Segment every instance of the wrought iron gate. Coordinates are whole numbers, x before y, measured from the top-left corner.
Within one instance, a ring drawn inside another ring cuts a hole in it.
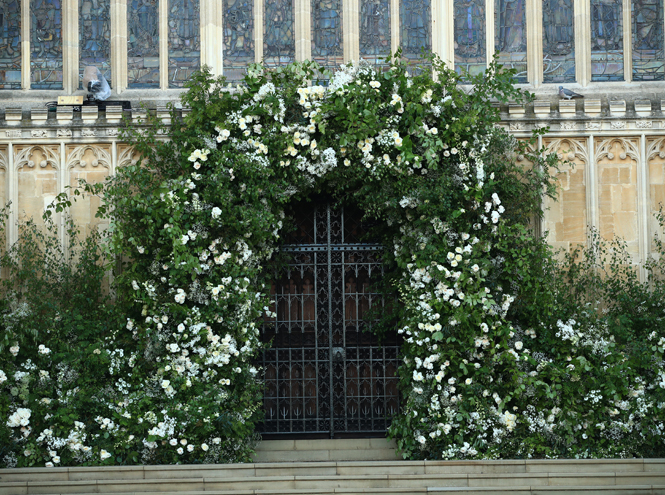
[[[273,308],[278,317],[264,321],[262,339],[273,344],[263,353],[261,365],[265,371],[264,407],[265,419],[262,429],[263,434],[325,434],[334,437],[345,433],[358,434],[384,433],[399,407],[397,375],[399,345],[396,334],[387,336],[379,343],[371,330],[373,322],[369,317],[369,310],[384,307],[383,297],[372,290],[372,283],[382,276],[381,245],[360,242],[364,232],[359,213],[326,204],[309,205],[295,213],[298,230],[288,238],[282,249],[289,257],[288,266],[272,288]]]

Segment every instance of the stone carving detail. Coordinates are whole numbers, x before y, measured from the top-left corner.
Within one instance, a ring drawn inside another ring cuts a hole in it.
[[[639,151],[634,143],[628,139],[620,138],[610,138],[601,142],[596,149],[595,158],[596,163],[605,158],[611,161],[615,159],[616,155],[611,150],[615,143],[619,143],[619,144],[623,150],[618,156],[619,159],[624,160],[628,157],[639,163]]]
[[[107,129],[107,135],[111,137],[119,136],[118,135],[118,129],[116,128],[111,128]]]
[[[660,138],[650,143],[647,149],[646,153],[646,157],[647,163],[654,158],[657,157],[661,159],[665,159],[665,138]]]
[[[601,129],[601,123],[599,122],[586,122],[585,124],[585,128],[588,130],[597,130]]]
[[[7,158],[6,154],[7,150],[6,148],[0,148],[0,169],[8,170],[7,169]]]
[[[119,167],[130,165],[135,165],[138,160],[138,156],[135,156],[135,152],[133,148],[129,147],[122,150],[119,155],[117,165]]]
[[[47,137],[48,133],[46,130],[32,130],[31,132],[31,136],[34,138],[42,138]]]
[[[57,132],[57,137],[71,137],[72,135],[72,130],[70,129],[58,129]]]
[[[635,123],[637,128],[652,128],[653,122],[651,121],[641,120],[643,121],[636,121]]]
[[[95,129],[83,129],[82,132],[82,136],[85,137],[94,137],[98,134],[97,133]]]
[[[99,167],[100,165],[110,170],[111,170],[112,159],[110,154],[106,149],[90,145],[85,145],[78,147],[71,153],[67,159],[67,169],[73,168],[77,166],[84,168],[89,166],[93,167]],[[86,154],[90,151],[95,158],[89,159],[85,159]]]
[[[50,164],[55,170],[59,169],[59,155],[57,149],[45,146],[38,146],[31,146],[21,150],[16,156],[15,161],[16,168],[17,170],[25,166],[33,168],[37,165],[42,168],[46,168]],[[44,158],[38,163],[33,160],[33,156],[36,151],[39,151]]]
[[[565,138],[560,139],[556,139],[550,142],[547,146],[548,152],[557,152],[560,159],[571,160],[578,158],[586,164],[589,164],[589,156],[584,142],[573,139]],[[564,155],[560,150],[563,144],[569,151]]]
[[[574,122],[561,122],[560,125],[561,130],[572,130],[576,128],[576,123]]]
[[[5,131],[7,139],[8,138],[12,138],[16,139],[17,138],[21,138],[22,136],[21,130],[7,130]]]
[[[512,131],[517,131],[524,130],[524,123],[514,122],[509,124],[511,132]]]
[[[625,129],[626,127],[626,122],[624,121],[614,121],[612,122],[611,123],[611,129]]]

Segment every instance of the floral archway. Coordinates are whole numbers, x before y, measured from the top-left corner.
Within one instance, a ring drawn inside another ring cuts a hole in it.
[[[346,65],[322,85],[316,81],[317,65],[305,63],[269,71],[259,66],[251,68],[243,86],[229,89],[202,72],[182,100],[191,110],[183,123],[170,129],[171,140],[156,147],[153,139],[133,135],[144,157],[143,166],[128,167],[108,189],[113,204],[117,247],[135,261],[121,276],[126,298],[141,302],[141,315],[130,315],[126,329],[155,364],[146,377],[166,403],[187,407],[187,421],[172,407],[157,417],[164,426],[146,431],[145,447],[178,460],[180,445],[160,444],[160,440],[190,435],[201,438],[201,424],[215,432],[222,414],[236,436],[248,438],[260,407],[260,375],[251,358],[259,347],[257,321],[269,310],[265,294],[270,275],[264,266],[279,247],[286,203],[323,191],[342,200],[351,198],[369,217],[381,220],[385,257],[400,295],[399,330],[405,340],[400,372],[405,402],[404,413],[393,421],[390,434],[398,438],[405,455],[456,457],[488,455],[516,426],[510,396],[528,375],[517,364],[527,358],[527,341],[517,341],[508,314],[516,295],[506,266],[530,255],[516,254],[507,239],[529,235],[527,221],[538,209],[539,196],[548,179],[538,166],[524,171],[512,163],[520,145],[496,125],[500,117],[491,100],[528,98],[510,85],[510,73],[481,76],[475,89],[459,85],[459,76],[432,59],[435,79],[427,70],[413,76],[398,60],[381,72],[366,64]],[[494,438],[478,439],[461,433],[471,425],[496,426]],[[502,386],[490,385],[493,377],[501,377]],[[127,190],[141,191],[128,199]]]
[[[93,344],[85,400],[54,420],[47,402],[13,399],[7,407],[10,436],[33,464],[81,464],[235,462],[249,460],[261,415],[262,370],[254,363],[260,349],[259,326],[270,309],[268,294],[273,273],[269,268],[290,225],[285,212],[288,204],[321,194],[356,205],[380,226],[374,233],[384,244],[385,290],[399,293],[392,328],[404,337],[399,373],[403,407],[388,431],[405,457],[447,459],[577,455],[597,457],[626,454],[618,431],[644,408],[640,398],[641,377],[632,378],[604,328],[586,325],[583,335],[576,320],[558,321],[553,306],[552,257],[544,241],[533,235],[530,226],[539,215],[542,194],[553,194],[552,168],[557,157],[530,152],[535,143],[519,143],[500,126],[499,103],[529,98],[511,84],[512,73],[495,67],[465,83],[434,57],[419,71],[396,60],[381,69],[353,63],[319,80],[319,66],[308,62],[270,70],[253,65],[243,84],[231,89],[204,70],[194,78],[182,101],[191,111],[166,128],[156,121],[124,133],[142,160],[123,167],[104,187],[102,214],[110,219],[106,246],[122,266],[113,281],[123,321]],[[660,442],[653,418],[644,446]],[[51,360],[47,345],[34,350],[35,361]],[[26,387],[34,368],[12,374]],[[624,378],[601,384],[602,373]],[[583,388],[578,385],[581,374],[592,371]],[[75,403],[67,391],[59,404]]]

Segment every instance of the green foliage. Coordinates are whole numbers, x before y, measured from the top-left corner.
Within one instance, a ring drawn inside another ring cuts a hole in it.
[[[261,371],[254,367],[255,357],[267,343],[259,341],[259,326],[273,317],[268,293],[291,206],[322,195],[363,211],[385,246],[385,296],[398,298],[380,331],[398,331],[404,338],[399,376],[404,406],[389,430],[406,458],[594,457],[661,453],[662,396],[662,332],[658,313],[661,279],[654,275],[643,285],[623,257],[608,260],[609,272],[599,275],[598,259],[576,253],[562,272],[545,241],[534,236],[531,225],[541,217],[542,194],[554,196],[556,157],[536,148],[536,137],[520,143],[499,126],[497,102],[526,101],[531,97],[512,86],[512,73],[494,65],[465,85],[434,56],[427,59],[429,70],[413,74],[397,57],[383,73],[363,64],[343,67],[332,76],[310,61],[268,71],[259,65],[250,68],[243,84],[231,89],[204,69],[195,75],[182,101],[191,111],[166,126],[151,116],[140,128],[128,125],[123,134],[138,158],[101,186],[85,186],[85,194],[101,194],[110,229],[100,248],[95,237],[82,243],[77,255],[67,261],[56,234],[41,234],[29,224],[18,247],[7,254],[10,270],[3,299],[4,347],[20,344],[17,354],[0,359],[6,393],[0,401],[0,440],[18,465],[99,464],[234,462],[250,460],[255,426],[261,419]],[[103,304],[104,252],[118,263],[113,277],[114,307]],[[54,211],[65,211],[73,199],[62,195]],[[59,379],[62,365],[77,378]],[[50,380],[39,380],[41,371],[49,371]],[[655,260],[646,271],[657,273]],[[532,166],[520,166],[522,155]]]
[[[101,406],[90,397],[109,376],[104,371],[108,360],[93,351],[102,349],[104,338],[119,324],[113,315],[113,308],[105,303],[108,289],[107,269],[99,249],[100,235],[95,232],[83,239],[71,219],[65,218],[63,227],[59,228],[49,214],[41,225],[30,219],[19,225],[19,241],[0,254],[0,264],[3,268],[0,326],[2,330],[0,368],[8,379],[2,386],[3,392],[0,396],[0,459],[7,465],[42,465],[50,459],[36,440],[39,432],[54,425],[58,434],[78,421],[88,421]],[[31,409],[33,421],[19,433],[21,440],[17,446],[6,423],[16,404]],[[63,462],[71,461],[63,451]],[[63,237],[67,240],[68,250],[63,247]],[[80,393],[82,389],[92,394]]]

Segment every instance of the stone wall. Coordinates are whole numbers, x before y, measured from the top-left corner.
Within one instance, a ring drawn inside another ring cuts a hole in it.
[[[566,249],[587,242],[589,229],[597,229],[604,238],[619,236],[625,238],[635,263],[642,263],[653,250],[653,236],[660,232],[655,216],[665,199],[665,116],[661,110],[665,104],[658,100],[612,100],[604,98],[569,101],[543,97],[526,106],[512,105],[502,108],[503,125],[521,140],[528,137],[532,129],[547,126],[551,131],[539,139],[538,145],[556,153],[565,161],[557,175],[559,198],[557,202],[546,200],[547,211],[539,229],[553,246]],[[54,113],[39,108],[25,109],[8,107],[0,115],[0,203],[12,202],[8,242],[16,241],[18,235],[16,221],[27,216],[39,219],[45,207],[56,195],[77,184],[78,178],[98,183],[118,168],[135,160],[130,147],[120,141],[119,132],[123,111],[118,107],[109,107],[106,112],[98,112],[96,107],[84,107],[84,112],[73,112],[71,108],[61,107]],[[72,209],[73,218],[87,231],[98,224],[95,214],[99,198],[88,198],[76,203]],[[145,115],[145,109],[124,112],[136,126]],[[162,119],[170,116],[164,106],[154,110]]]

